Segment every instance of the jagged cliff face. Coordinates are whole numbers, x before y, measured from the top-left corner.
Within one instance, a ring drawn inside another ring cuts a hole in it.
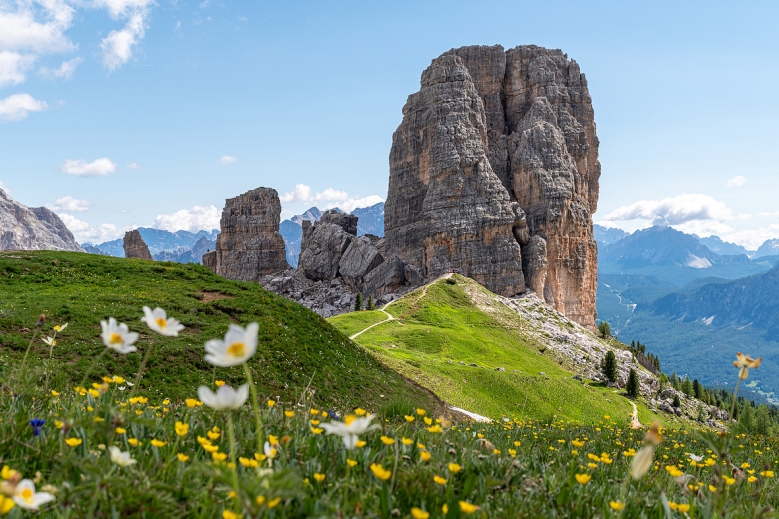
[[[220,219],[221,232],[217,238],[215,250],[203,255],[202,263],[218,274],[229,279],[247,281],[258,281],[267,274],[288,269],[283,238],[279,232],[281,207],[278,193],[272,188],[259,188],[227,200]]]
[[[523,291],[525,278],[542,298],[562,313],[585,326],[594,327],[597,278],[597,246],[593,238],[591,214],[597,209],[600,168],[593,110],[585,78],[576,63],[559,51],[526,45],[506,51],[500,46],[456,48],[435,60],[423,74],[420,92],[409,97],[401,124],[395,134],[390,159],[390,183],[385,215],[385,235],[392,251],[410,263],[421,267],[426,278],[431,278],[448,268],[459,270],[495,292],[506,296]]]
[[[463,61],[456,56],[446,55],[439,58],[423,73],[420,92],[410,96],[403,110],[404,119],[394,135],[390,158],[390,186],[385,208],[385,236],[390,250],[404,261],[422,269],[423,276],[429,279],[454,269],[476,280],[493,291],[506,296],[524,292],[524,279],[521,267],[520,245],[513,235],[513,227],[524,225],[524,215],[517,203],[512,203],[509,194],[492,168],[487,156],[488,148],[487,121],[482,100]]]
[[[59,250],[84,252],[60,218],[46,207],[30,208],[19,203],[7,195],[4,190],[0,189],[0,250]]]

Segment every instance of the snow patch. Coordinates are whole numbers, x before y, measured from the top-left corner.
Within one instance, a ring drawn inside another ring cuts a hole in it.
[[[470,412],[461,408],[450,406],[449,409],[459,412],[469,417],[478,422],[491,422],[490,418]]]
[[[714,316],[710,316],[712,317],[702,319],[702,322],[707,325],[711,325],[716,316],[715,314]]]
[[[707,259],[698,257],[690,253],[690,257],[688,259],[687,266],[694,268],[701,269],[708,268],[712,266],[711,262]]]

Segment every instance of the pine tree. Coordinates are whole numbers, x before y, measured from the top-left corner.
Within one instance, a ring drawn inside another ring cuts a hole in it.
[[[355,299],[355,303],[354,310],[357,311],[361,311],[363,306],[363,298],[361,293],[358,293]]]
[[[678,408],[681,406],[681,403],[678,395],[675,394],[674,396],[673,403],[673,407]]]
[[[611,338],[611,333],[610,324],[605,321],[600,321],[597,326],[598,332],[600,337],[605,339],[606,338]]]
[[[682,392],[687,395],[690,396],[692,395],[692,383],[689,378],[689,376],[686,376],[685,380],[682,382],[681,387]]]
[[[368,301],[366,307],[367,310],[375,310],[375,306],[374,302],[373,297],[372,295],[369,295]]]
[[[637,374],[635,370],[631,368],[629,374],[626,386],[626,390],[629,397],[635,398],[637,397],[640,389],[639,382]]]
[[[693,389],[693,394],[697,399],[701,399],[701,387],[697,379],[694,379],[693,382],[692,391]]]
[[[618,369],[616,357],[613,351],[609,350],[606,355],[603,361],[602,366],[602,371],[604,376],[608,382],[616,382],[618,374]]]

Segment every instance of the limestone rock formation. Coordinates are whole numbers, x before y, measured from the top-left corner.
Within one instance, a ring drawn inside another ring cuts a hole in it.
[[[18,202],[6,194],[4,190],[0,188],[0,250],[58,250],[84,252],[60,218],[50,210],[44,207],[36,208],[30,208]]]
[[[350,244],[342,256],[339,263],[339,272],[344,281],[352,288],[358,290],[360,289],[366,275],[384,262],[384,258],[378,248],[374,245],[374,241],[370,235],[366,235],[351,240]]]
[[[281,207],[278,193],[274,189],[262,187],[227,200],[220,219],[221,232],[217,238],[215,250],[203,255],[202,263],[218,274],[229,279],[248,281],[257,281],[266,275],[288,269],[283,238],[279,232]]]
[[[525,45],[506,51],[500,46],[475,46],[453,49],[435,60],[422,76],[420,92],[411,95],[403,111],[403,121],[395,133],[390,158],[390,184],[385,210],[385,234],[390,250],[406,262],[420,269],[423,278],[430,279],[448,269],[459,270],[498,294],[511,295],[524,291],[525,278],[543,299],[569,318],[590,328],[594,327],[597,278],[597,246],[593,238],[592,215],[597,208],[600,168],[592,102],[578,64],[560,51]],[[542,248],[539,240],[527,248],[533,235],[545,240],[546,264],[538,255]],[[536,257],[523,263],[521,246]]]
[[[153,260],[150,250],[137,229],[126,232],[123,241],[123,245],[126,258],[133,258],[149,260]]]

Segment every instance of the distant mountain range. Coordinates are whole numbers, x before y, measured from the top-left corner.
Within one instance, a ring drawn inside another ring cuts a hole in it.
[[[701,238],[666,227],[652,227],[626,236],[616,241],[610,241],[616,234],[595,233],[599,244],[599,281],[597,305],[599,319],[607,321],[623,341],[638,340],[659,356],[664,372],[693,373],[706,385],[732,385],[734,375],[731,362],[737,350],[764,358],[764,364],[752,380],[753,388],[773,402],[779,402],[779,240],[768,240],[757,253],[726,242],[717,237]]]
[[[137,229],[147,245],[155,260],[164,261],[172,261],[180,263],[201,263],[202,253],[214,249],[219,230],[191,232],[183,231],[172,232],[158,229],[141,227]],[[120,257],[124,257],[123,238],[97,244],[87,243],[82,244],[85,251],[91,253]]]
[[[302,222],[306,220],[314,222],[319,221],[323,213],[318,207],[312,207],[302,214],[281,222],[280,230],[285,242],[287,262],[293,267],[297,267],[302,235]],[[358,217],[357,229],[358,235],[372,234],[380,237],[384,236],[384,202],[369,207],[356,209],[351,212]],[[335,209],[339,212],[345,212],[340,209]]]

